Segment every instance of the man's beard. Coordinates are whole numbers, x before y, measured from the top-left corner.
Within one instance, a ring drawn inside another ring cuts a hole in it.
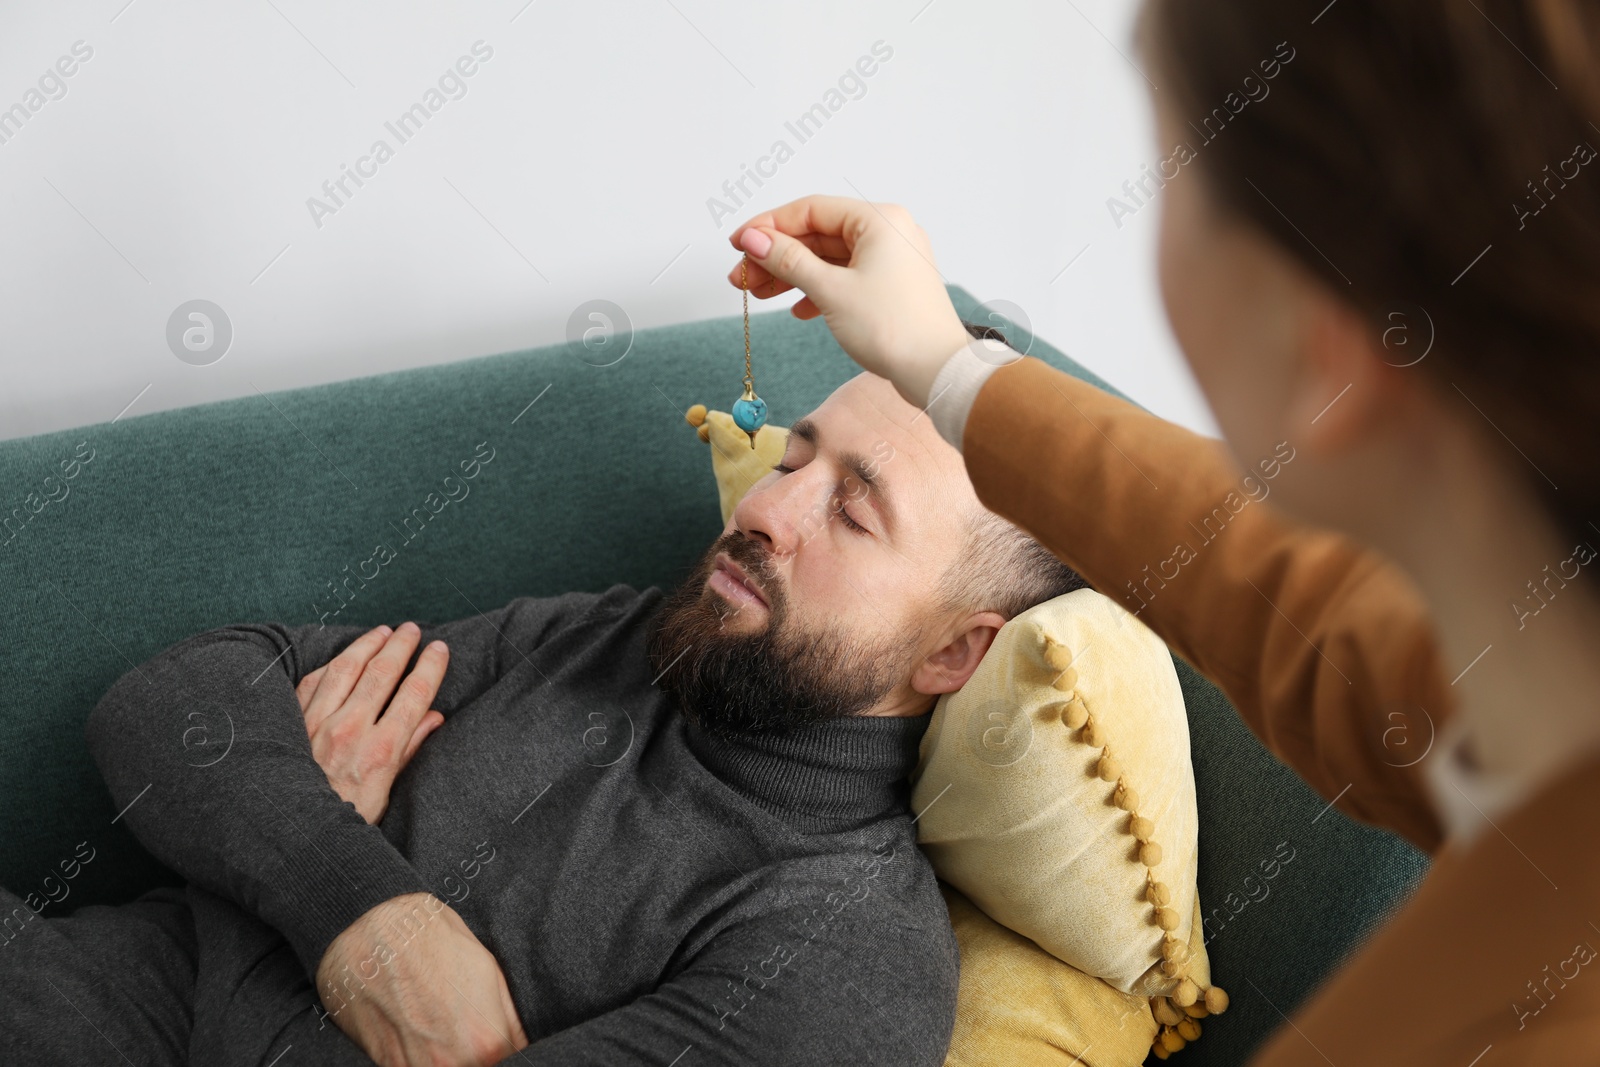
[[[807,634],[788,621],[788,597],[775,578],[762,578],[767,552],[756,542],[738,531],[727,533],[711,546],[682,585],[665,598],[647,632],[647,652],[662,689],[674,693],[686,718],[710,732],[723,734],[780,732],[814,722],[863,714],[906,678],[906,661],[912,642],[901,640],[867,647],[836,631]],[[731,632],[722,623],[740,609],[707,585],[717,554],[724,552],[750,575],[770,604],[767,625],[757,632]]]

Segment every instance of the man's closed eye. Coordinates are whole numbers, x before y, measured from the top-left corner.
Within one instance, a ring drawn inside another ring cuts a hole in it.
[[[862,534],[870,533],[867,528],[855,521],[841,505],[834,509],[846,526],[854,532]],[[792,473],[794,469],[787,466],[781,462],[773,465],[771,469],[783,474]]]

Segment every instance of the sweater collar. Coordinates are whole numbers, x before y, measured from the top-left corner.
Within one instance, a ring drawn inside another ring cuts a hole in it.
[[[909,810],[909,775],[917,764],[920,742],[931,720],[930,713],[917,716],[864,716],[826,720],[780,733],[724,735],[705,731],[692,721],[684,720],[689,748],[716,777],[789,823],[811,831],[837,830]]]

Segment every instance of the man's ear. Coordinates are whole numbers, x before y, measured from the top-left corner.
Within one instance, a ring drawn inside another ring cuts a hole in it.
[[[1420,376],[1401,367],[1398,356],[1388,356],[1390,337],[1400,330],[1420,335],[1432,330],[1424,323],[1390,323],[1376,328],[1364,313],[1335,295],[1321,290],[1308,298],[1299,372],[1294,381],[1287,409],[1284,433],[1304,442],[1312,455],[1336,455],[1370,439],[1373,429],[1393,415],[1387,409],[1407,402]],[[1407,350],[1423,351],[1430,338],[1419,336],[1406,340]]]
[[[975,671],[988,651],[999,629],[1007,621],[999,612],[983,611],[971,614],[955,626],[954,636],[920,662],[911,680],[912,689],[926,695],[938,695],[959,690]]]

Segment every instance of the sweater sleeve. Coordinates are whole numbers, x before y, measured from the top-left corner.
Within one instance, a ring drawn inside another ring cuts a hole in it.
[[[959,955],[947,920],[936,932],[908,921],[904,914],[883,913],[836,892],[822,906],[777,913],[720,932],[682,971],[653,990],[617,1008],[532,1043],[512,1058],[531,1067],[655,1067],[673,1063],[735,1067],[831,1067],[838,1064],[893,1064],[902,1067],[941,1067],[945,1062],[955,1020]]]
[[[988,371],[964,419],[962,452],[977,495],[985,506],[1027,530],[1104,594],[1125,606],[1224,692],[1256,735],[1327,799],[1358,820],[1390,828],[1429,853],[1439,846],[1443,831],[1419,765],[1435,735],[1453,712],[1431,621],[1419,591],[1393,562],[1343,536],[1293,522],[1265,501],[1295,452],[1292,440],[1242,469],[1219,441],[1190,432],[1029,356]]]
[[[301,678],[331,660],[369,627],[263,623],[228,626],[186,638],[120,677],[91,711],[86,729],[89,748],[125,821],[144,848],[187,880],[238,905],[284,934],[309,976],[314,974],[329,943],[365,911],[394,896],[431,890],[403,854],[334,790],[313,757],[295,689]],[[530,669],[528,655],[555,626],[592,608],[601,595],[583,593],[551,598],[524,598],[472,618],[423,627],[418,649],[437,638],[448,643],[452,655],[434,705],[448,718],[509,671]]]

